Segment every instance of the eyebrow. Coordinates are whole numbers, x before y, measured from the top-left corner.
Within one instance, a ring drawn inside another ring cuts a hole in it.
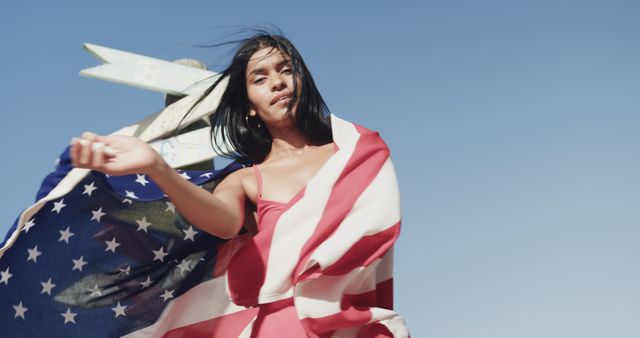
[[[255,75],[264,74],[266,71],[266,69],[262,67],[258,68],[256,68],[250,71],[248,75],[247,74],[247,78],[253,75]],[[291,60],[289,59],[284,59],[276,64],[276,68],[281,68],[282,66],[289,65],[291,64]]]

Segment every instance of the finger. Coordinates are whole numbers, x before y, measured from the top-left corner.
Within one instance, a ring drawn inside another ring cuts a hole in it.
[[[85,165],[90,165],[92,160],[93,144],[95,141],[97,135],[93,132],[85,131],[81,136],[83,140],[88,141],[88,145],[86,143],[82,149],[80,157],[80,164]]]
[[[78,165],[77,161],[78,159],[80,147],[78,143],[78,138],[75,137],[71,139],[69,152],[73,167],[77,167]]]
[[[97,136],[95,133],[87,131],[85,131],[81,136],[82,138],[87,140],[90,141],[95,141],[95,140]]]
[[[93,134],[93,140],[96,142],[100,142],[105,144],[109,144],[110,140],[111,139],[107,136],[103,136],[95,134]]]
[[[78,162],[79,166],[88,166],[90,163],[91,158],[91,154],[93,142],[85,139],[81,139],[80,138],[79,143],[81,146]]]
[[[94,140],[94,142],[98,142],[104,144],[103,153],[106,157],[113,157],[116,155],[115,151],[111,146],[110,148],[111,140],[108,136],[105,136],[95,135]]]
[[[97,143],[93,143],[91,155],[91,167],[99,169],[103,166],[104,162],[103,155],[104,157],[104,153],[103,151],[105,147],[103,143],[95,142]]]
[[[107,155],[109,157],[115,157],[116,155],[116,153],[114,149],[108,146],[105,146],[104,151],[105,155]]]

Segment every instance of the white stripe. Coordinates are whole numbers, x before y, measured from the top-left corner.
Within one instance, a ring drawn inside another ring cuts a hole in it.
[[[357,268],[344,275],[334,276],[325,276],[300,282],[295,287],[295,296],[294,300],[299,319],[310,318],[319,318],[342,312],[341,303],[344,294],[358,294],[373,290],[376,288],[376,278],[375,270],[381,260],[376,260],[367,267],[363,267]]]
[[[320,245],[311,255],[309,265],[319,264],[322,270],[333,264],[343,256],[348,249],[365,236],[372,235],[385,230],[398,223],[400,218],[399,191],[394,169],[391,161],[388,157],[374,179],[358,198],[352,209],[332,235]]]
[[[225,275],[206,281],[197,285],[179,297],[173,300],[166,306],[158,320],[152,325],[128,334],[122,337],[132,338],[145,337],[159,337],[171,330],[193,324],[241,311],[247,308],[235,305],[229,299],[226,274]]]
[[[394,249],[393,245],[385,254],[382,258],[382,261],[378,265],[376,272],[376,277],[377,283],[393,278],[393,269]]]
[[[386,309],[380,308],[370,308],[372,313],[372,317],[369,323],[379,322],[381,324],[385,325],[393,335],[394,338],[408,338],[409,334],[408,329],[404,320],[400,315],[394,311]]]
[[[252,319],[252,320],[239,335],[238,338],[250,338],[252,333],[254,324],[256,320],[257,316]]]
[[[404,319],[396,314],[395,312],[386,310],[385,312],[388,319],[382,320],[374,320],[371,322],[378,322],[386,327],[392,333],[394,338],[408,338],[409,334]],[[332,338],[353,338],[357,337],[361,330],[361,327],[356,327],[354,328],[350,328],[337,330],[332,336]],[[391,312],[392,314],[388,313]]]

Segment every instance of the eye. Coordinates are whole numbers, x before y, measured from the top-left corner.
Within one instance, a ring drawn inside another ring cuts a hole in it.
[[[292,69],[290,68],[283,68],[281,72],[285,74],[290,74],[292,73]]]
[[[260,78],[258,78],[254,79],[253,83],[256,84],[260,84],[258,83],[264,82],[262,81],[266,78],[262,77]]]

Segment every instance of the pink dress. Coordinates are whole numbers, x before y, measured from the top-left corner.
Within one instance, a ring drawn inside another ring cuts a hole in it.
[[[266,304],[259,305],[258,315],[254,323],[251,337],[277,337],[288,338],[307,337],[307,336],[297,316],[295,307],[292,298],[285,299]],[[269,226],[273,227],[282,213],[285,211],[300,198],[304,188],[287,203],[266,200],[262,199],[262,177],[257,165],[252,166],[255,171],[258,183],[257,210],[257,220],[258,232]]]

